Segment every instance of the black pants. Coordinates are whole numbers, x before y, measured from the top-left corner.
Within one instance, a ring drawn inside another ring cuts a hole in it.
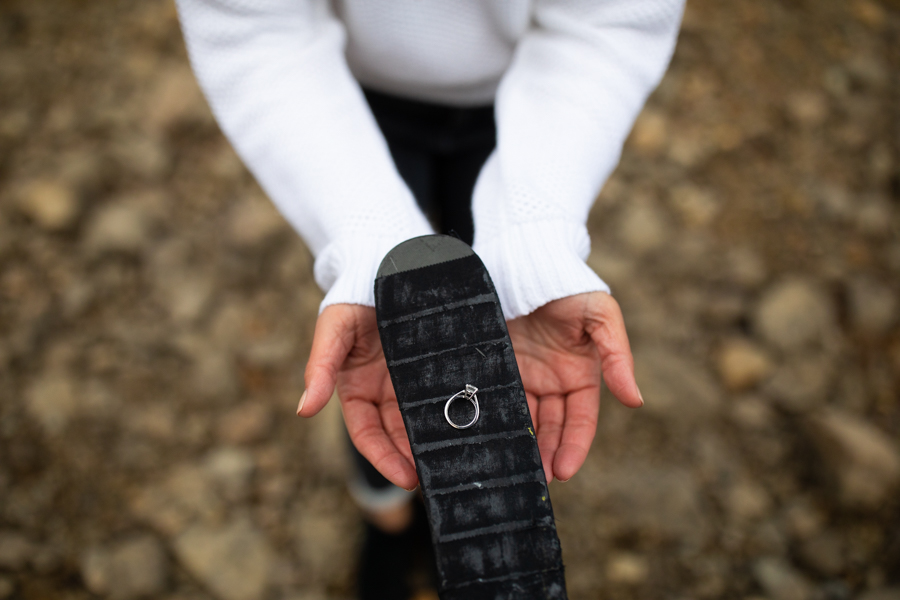
[[[453,235],[472,245],[474,230],[471,208],[472,193],[480,170],[496,144],[496,130],[493,105],[465,108],[461,108],[410,100],[366,90],[365,96],[388,145],[397,169],[437,232]],[[368,485],[377,490],[391,485],[353,446],[353,453],[357,467]]]

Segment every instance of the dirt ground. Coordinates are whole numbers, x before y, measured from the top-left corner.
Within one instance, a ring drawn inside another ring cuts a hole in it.
[[[633,412],[605,400],[595,446],[582,472],[566,484],[551,484],[571,598],[838,600],[900,599],[900,308],[900,4],[873,0],[690,0],[673,65],[636,125],[621,161],[591,213],[592,266],[610,283],[625,313],[646,406]],[[0,5],[0,598],[343,599],[353,595],[353,562],[360,535],[359,517],[345,490],[345,444],[336,405],[309,422],[294,416],[319,301],[309,253],[261,192],[219,131],[191,75],[172,2],[4,1]]]

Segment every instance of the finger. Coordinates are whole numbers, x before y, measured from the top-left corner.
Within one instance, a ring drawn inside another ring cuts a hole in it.
[[[382,403],[380,407],[380,414],[384,429],[394,445],[403,456],[407,459],[409,463],[415,465],[409,440],[396,399],[392,399],[392,401]]]
[[[588,310],[586,329],[599,352],[603,377],[609,390],[623,405],[634,408],[644,405],[634,374],[634,363],[621,311],[616,301],[606,293],[597,293],[596,300],[592,300],[592,305]]]
[[[326,404],[334,392],[338,371],[352,348],[355,340],[355,330],[352,309],[339,305],[333,305],[325,308],[318,318],[316,323],[311,351],[304,375],[306,388],[298,406],[297,416],[311,417],[318,413]]]
[[[565,416],[565,399],[561,396],[546,396],[541,398],[538,404],[538,419],[537,440],[546,479],[549,484],[555,474],[553,470],[554,458],[560,443]]]
[[[412,490],[419,484],[415,469],[410,461],[400,451],[386,432],[377,406],[366,400],[358,399],[342,400],[345,423],[352,441],[361,454],[371,463],[373,467],[392,483],[404,489]]]
[[[554,457],[553,472],[556,478],[561,481],[567,481],[579,470],[585,461],[595,435],[598,420],[600,397],[599,387],[589,387],[570,393],[566,400],[565,419],[559,446]]]

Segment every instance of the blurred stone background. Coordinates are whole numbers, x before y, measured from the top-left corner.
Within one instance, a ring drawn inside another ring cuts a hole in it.
[[[872,0],[690,0],[673,66],[634,128],[620,165],[591,212],[592,266],[610,282],[625,312],[647,407],[635,412],[606,400],[594,449],[583,471],[570,482],[551,485],[572,598],[839,600],[900,599],[900,379],[900,161],[900,4]],[[351,598],[359,518],[343,487],[344,444],[336,405],[309,423],[294,418],[318,302],[309,253],[269,203],[220,133],[191,75],[172,2],[5,1],[0,4],[0,598],[315,600]]]

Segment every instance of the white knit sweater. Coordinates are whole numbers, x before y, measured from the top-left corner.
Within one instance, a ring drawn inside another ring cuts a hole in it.
[[[359,84],[404,97],[462,106],[495,102],[499,144],[479,175],[473,197],[475,249],[490,271],[507,318],[524,315],[550,301],[577,293],[609,289],[585,263],[590,244],[585,224],[590,206],[620,157],[621,146],[648,94],[658,83],[672,54],[684,0],[334,0],[177,0],[192,65],[221,126],[259,182],[316,255],[315,278],[326,294],[322,307],[340,302],[374,306],[373,282],[380,260],[397,242],[432,231],[393,164],[385,142],[363,98]]]

